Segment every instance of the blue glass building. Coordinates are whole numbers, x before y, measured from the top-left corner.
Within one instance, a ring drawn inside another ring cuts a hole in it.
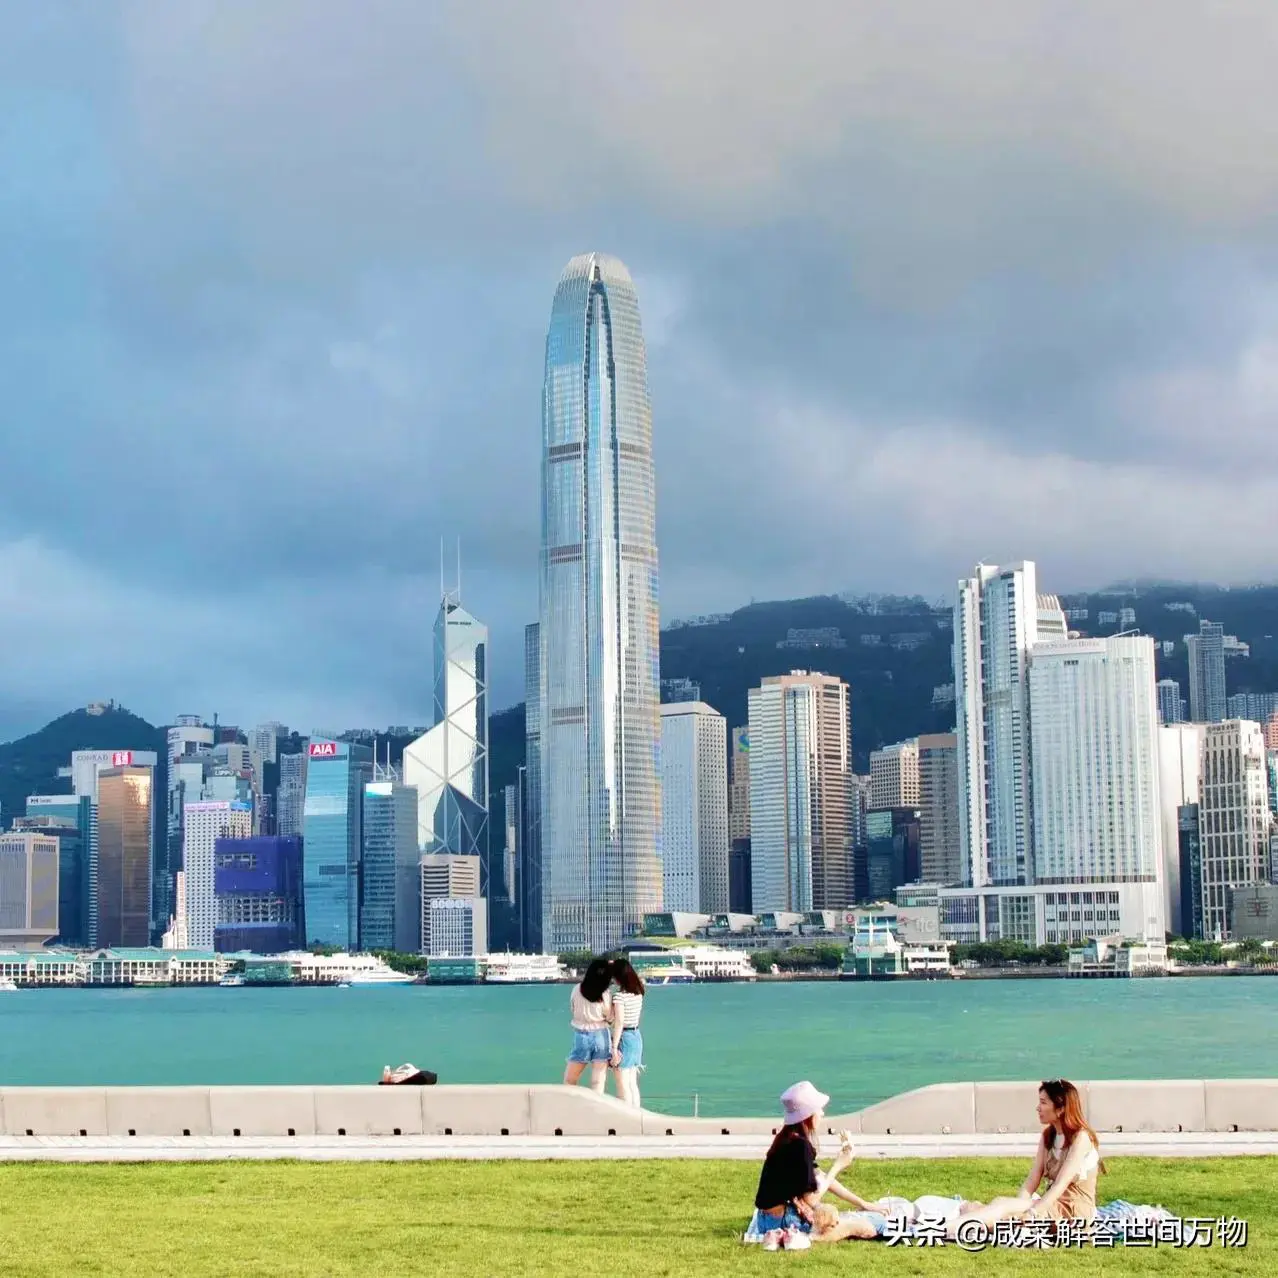
[[[93,802],[90,796],[62,795],[28,796],[26,804],[26,820],[20,827],[56,836],[59,841],[59,870],[58,939],[61,944],[74,947],[87,946],[89,942],[88,925],[92,884],[89,868],[90,848],[94,830]]]
[[[359,949],[360,856],[362,840],[362,799],[364,786],[372,779],[372,748],[344,742],[312,740],[308,746],[307,778],[303,814],[303,892],[307,945],[333,946],[350,952]]]
[[[363,842],[361,869],[360,944],[364,950],[396,950],[407,954],[421,951],[421,885],[418,834],[418,791],[413,787],[392,779],[371,781],[364,787]]]
[[[305,940],[304,902],[302,888],[302,840],[296,836],[269,836],[246,838],[217,838],[214,845],[214,892],[217,911],[213,945],[217,952],[271,954],[301,948]]]
[[[539,642],[540,818],[543,942],[548,950],[607,949],[641,926],[644,914],[662,909],[657,551],[655,543],[655,493],[646,356],[635,288],[623,263],[603,254],[586,254],[570,260],[556,289],[546,343],[543,401]]]

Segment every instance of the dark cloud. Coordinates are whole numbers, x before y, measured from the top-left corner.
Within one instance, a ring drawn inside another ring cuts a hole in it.
[[[120,3],[6,7],[0,19],[0,353],[6,499],[0,510],[0,594],[20,618],[0,684],[0,704],[33,706],[113,695],[156,719],[187,710],[328,725],[425,718],[440,537],[462,539],[467,605],[493,627],[496,702],[521,696],[520,626],[536,612],[537,460],[544,327],[558,272],[571,254],[594,247],[621,255],[636,277],[649,342],[665,616],[729,608],[747,599],[853,587],[943,592],[976,558],[1039,558],[1045,583],[1060,589],[1118,575],[1273,576],[1276,560],[1260,515],[1278,499],[1278,85],[1271,73],[1278,14],[1263,0],[1211,12],[1177,0],[1158,6],[986,0],[977,25],[962,6],[656,2],[582,12],[568,0],[500,6],[285,0],[257,7]]]

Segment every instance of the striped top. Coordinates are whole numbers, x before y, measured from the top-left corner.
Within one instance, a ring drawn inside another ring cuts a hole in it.
[[[615,991],[613,995],[613,1004],[621,1010],[621,1023],[623,1028],[638,1028],[640,1021],[644,997],[640,994],[633,994],[622,991]]]

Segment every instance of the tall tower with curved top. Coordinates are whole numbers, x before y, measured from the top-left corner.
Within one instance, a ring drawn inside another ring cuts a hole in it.
[[[645,349],[635,288],[625,265],[605,254],[587,254],[570,260],[556,289],[546,344],[542,415],[540,602],[540,837],[543,945],[549,952],[609,948],[639,927],[643,915],[662,906],[658,617],[658,564],[655,540],[655,490]]]

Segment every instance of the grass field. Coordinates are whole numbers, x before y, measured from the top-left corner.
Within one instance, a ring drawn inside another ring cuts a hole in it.
[[[1005,1250],[972,1256],[955,1248],[906,1249],[871,1243],[846,1243],[786,1256],[739,1244],[758,1174],[755,1165],[737,1162],[252,1163],[100,1165],[0,1164],[0,1278],[65,1278],[69,1275],[207,1276],[416,1275],[549,1275],[652,1278],[662,1275],[769,1274],[796,1265],[811,1273],[904,1274],[1141,1273],[1214,1275],[1278,1273],[1278,1158],[1162,1160],[1113,1159],[1100,1196],[1164,1204],[1178,1216],[1235,1216],[1249,1221],[1249,1245],[1236,1249],[1124,1248],[1037,1253]],[[1017,1187],[1026,1163],[1001,1160],[872,1162],[855,1166],[843,1179],[863,1194],[957,1192],[984,1199]]]

